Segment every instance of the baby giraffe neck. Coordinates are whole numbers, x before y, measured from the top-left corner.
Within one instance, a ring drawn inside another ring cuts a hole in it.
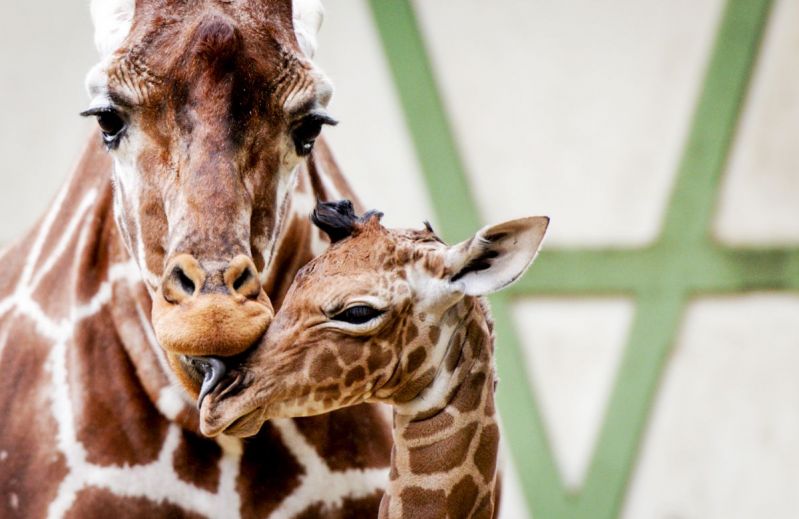
[[[379,518],[436,517],[455,519],[492,517],[495,504],[495,474],[499,437],[499,431],[495,417],[494,398],[495,379],[493,353],[493,337],[487,313],[481,301],[467,297],[449,311],[463,316],[449,338],[441,338],[446,346],[446,354],[436,378],[419,396],[426,400],[421,406],[414,402],[396,406],[394,412],[394,448],[392,453],[390,479],[380,510]]]

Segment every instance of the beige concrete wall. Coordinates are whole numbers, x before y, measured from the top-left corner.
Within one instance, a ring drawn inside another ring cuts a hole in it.
[[[7,243],[29,226],[48,204],[80,153],[92,122],[80,119],[78,113],[84,109],[87,101],[83,86],[83,79],[94,58],[88,3],[50,0],[41,2],[21,2],[11,1],[0,3],[0,158],[0,243]]]

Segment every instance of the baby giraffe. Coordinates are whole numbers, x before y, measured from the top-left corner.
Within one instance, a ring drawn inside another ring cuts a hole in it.
[[[442,242],[427,224],[424,230],[388,230],[380,224],[381,214],[373,212],[357,217],[348,201],[318,204],[312,220],[331,237],[332,247],[301,269],[259,347],[238,367],[228,372],[201,403],[202,433],[212,436],[222,433],[244,436],[255,434],[266,419],[314,415],[365,402],[381,402],[394,406],[394,440],[389,481],[380,509],[380,518],[490,518],[494,516],[497,451],[499,440],[494,404],[495,383],[492,324],[483,296],[508,286],[523,274],[536,256],[548,224],[548,217],[522,218],[482,229],[470,239],[451,248]]]

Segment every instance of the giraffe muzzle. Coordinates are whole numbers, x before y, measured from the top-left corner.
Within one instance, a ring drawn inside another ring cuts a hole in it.
[[[255,266],[249,257],[240,254],[229,261],[206,261],[202,263],[190,254],[179,254],[168,263],[159,291],[154,299],[152,320],[157,339],[161,345],[168,353],[193,357],[229,357],[241,353],[257,342],[264,333],[273,316],[271,303],[261,286]]]

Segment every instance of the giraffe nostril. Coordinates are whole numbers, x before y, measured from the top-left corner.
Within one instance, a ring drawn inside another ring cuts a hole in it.
[[[166,268],[166,274],[162,282],[162,293],[164,298],[171,304],[178,304],[194,295],[203,284],[206,276],[196,259],[187,254],[181,254],[174,259]]]
[[[224,273],[224,280],[231,294],[237,296],[242,296],[249,299],[257,299],[261,292],[261,287],[255,267],[252,261],[249,257],[243,255],[239,255],[230,262]]]
[[[245,283],[252,277],[252,273],[249,268],[245,268],[239,276],[234,280],[233,286],[234,290],[238,292]]]
[[[195,284],[185,273],[179,266],[176,266],[174,270],[173,269],[173,274],[177,279],[180,286],[187,295],[192,295],[196,288]]]

